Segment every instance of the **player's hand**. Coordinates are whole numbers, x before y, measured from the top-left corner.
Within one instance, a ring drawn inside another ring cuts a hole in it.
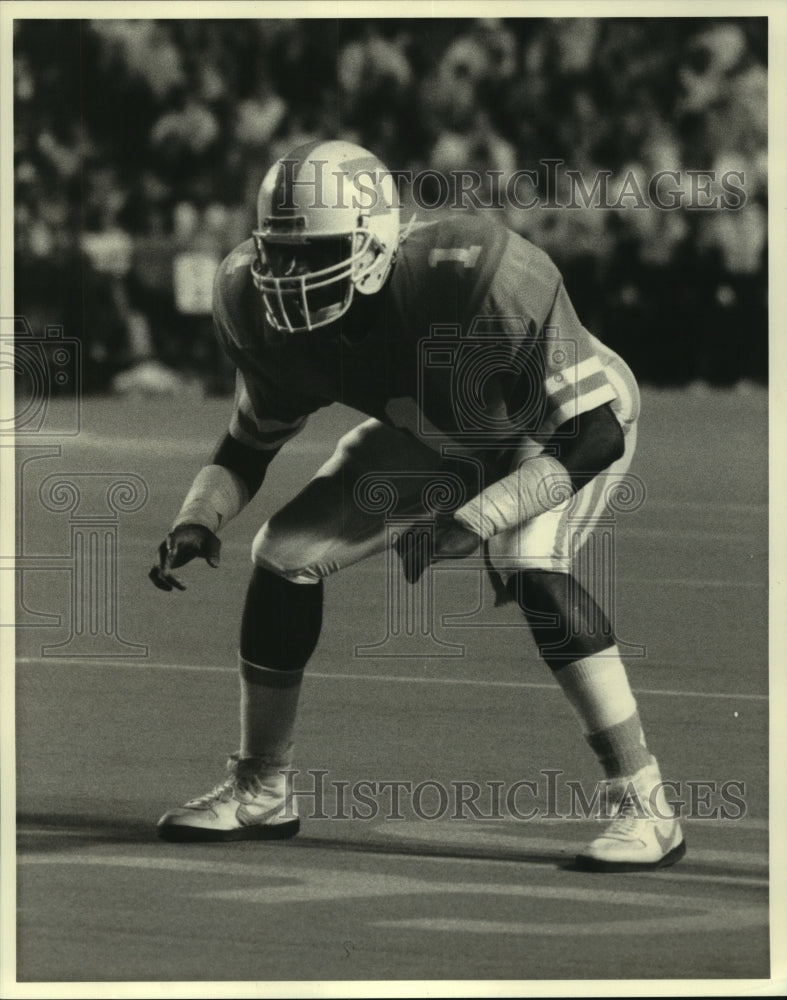
[[[425,536],[418,537],[408,531],[397,545],[398,554],[402,560],[405,577],[411,583],[416,583],[431,563],[452,558],[463,558],[477,552],[482,542],[481,537],[450,516],[436,518],[434,525],[432,552],[429,551],[428,540]]]
[[[219,567],[221,543],[218,537],[202,524],[183,524],[177,526],[160,545],[158,551],[158,562],[150,569],[149,577],[156,587],[165,591],[170,591],[174,588],[183,591],[187,588],[172,574],[172,570],[186,564],[196,557],[204,558],[212,568]]]

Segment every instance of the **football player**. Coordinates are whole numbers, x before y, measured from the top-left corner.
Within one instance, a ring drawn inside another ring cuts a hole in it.
[[[240,746],[228,763],[228,777],[208,793],[166,813],[157,824],[161,837],[175,841],[290,837],[299,827],[296,804],[283,772],[292,762],[294,725],[303,673],[321,632],[324,578],[386,548],[385,514],[358,495],[358,483],[371,472],[388,479],[400,515],[424,516],[424,481],[453,485],[456,503],[435,515],[430,549],[406,534],[398,549],[407,579],[414,584],[432,561],[473,556],[485,559],[499,593],[518,604],[605,774],[606,800],[614,805],[610,822],[576,859],[581,867],[606,871],[655,868],[675,863],[686,851],[678,820],[664,796],[658,764],[646,745],[636,705],[609,621],[572,572],[572,555],[586,542],[605,507],[611,484],[620,483],[632,459],[639,405],[636,381],[623,361],[580,325],[555,265],[543,252],[487,215],[456,212],[436,221],[402,227],[394,179],[382,163],[365,149],[339,140],[302,145],[270,168],[258,192],[258,228],[224,260],[215,279],[213,309],[216,333],[238,372],[229,430],[196,478],[160,550],[150,578],[161,590],[184,589],[173,571],[196,557],[218,565],[221,528],[255,496],[274,457],[317,409],[338,401],[369,416],[339,442],[333,455],[302,490],[260,528],[252,545],[253,570],[243,612],[240,639]]]

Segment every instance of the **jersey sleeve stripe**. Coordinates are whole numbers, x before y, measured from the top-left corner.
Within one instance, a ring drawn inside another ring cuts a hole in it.
[[[545,381],[545,387],[548,395],[561,390],[567,383],[574,384],[578,383],[590,375],[597,373],[603,373],[603,366],[600,360],[595,354],[578,363],[570,365],[547,377]]]
[[[581,398],[588,393],[610,385],[607,374],[602,367],[596,371],[582,379],[580,383],[564,385],[559,391],[554,391],[547,396],[547,412],[557,409],[573,398]],[[613,396],[617,394],[612,390]]]
[[[606,370],[608,379],[616,391],[617,400],[613,408],[625,431],[629,425],[635,422],[639,415],[640,405],[639,392],[633,374],[622,362],[618,365],[609,365]]]
[[[569,400],[552,413],[548,419],[547,423],[552,431],[560,425],[584,412],[597,408],[605,403],[614,401],[617,397],[616,392],[608,382],[605,385]]]

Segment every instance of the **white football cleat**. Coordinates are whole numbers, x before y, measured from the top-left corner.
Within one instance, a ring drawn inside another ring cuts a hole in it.
[[[632,776],[613,779],[605,782],[607,809],[611,806],[616,810],[613,818],[603,833],[590,843],[576,859],[576,867],[586,871],[621,872],[651,870],[669,866],[680,860],[686,852],[686,847],[678,820],[671,805],[667,802],[657,762],[653,757],[651,763]]]
[[[256,758],[242,758],[237,754],[232,754],[227,763],[228,777],[210,792],[166,813],[158,822],[157,831],[161,838],[170,841],[229,841],[249,839],[285,839],[293,836],[298,832],[300,824],[295,797],[285,775]]]

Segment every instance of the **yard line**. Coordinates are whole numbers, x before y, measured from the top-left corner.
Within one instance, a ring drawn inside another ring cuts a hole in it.
[[[643,877],[648,878],[667,878],[671,881],[682,881],[692,883],[700,883],[726,885],[732,885],[739,887],[765,888],[769,886],[769,880],[765,877],[721,875],[687,872],[670,868],[668,874],[663,870],[635,873],[637,878]]]
[[[208,875],[249,877],[255,874],[254,866],[241,861],[202,860],[182,857],[162,856],[79,854],[64,853],[28,854],[18,851],[17,862],[21,865],[81,865],[116,868],[132,868]],[[670,871],[641,872],[629,873],[628,877],[656,879],[665,884],[675,881],[768,889],[768,878],[748,875],[720,875],[680,871],[670,867]],[[494,867],[518,865],[532,866],[533,862],[517,858],[456,857],[431,854],[427,857],[408,857],[408,864],[418,861],[426,864],[467,865],[473,868],[483,865]],[[401,853],[383,848],[374,851],[375,856],[401,860]],[[265,886],[262,891],[269,899],[272,894],[270,886]],[[284,893],[281,886],[276,886],[277,895]],[[348,841],[347,849],[352,852],[353,844]],[[298,868],[297,875],[303,875],[303,868]]]
[[[755,532],[745,533],[720,531],[668,529],[651,529],[628,527],[624,526],[621,530],[624,537],[659,541],[666,537],[676,541],[719,541],[743,543],[757,543],[767,547],[767,537],[764,532]]]
[[[743,817],[739,819],[727,819],[716,817],[681,817],[681,824],[689,824],[693,834],[695,830],[710,829],[715,833],[721,830],[728,832],[734,832],[742,828],[747,831],[754,830],[763,832],[769,830],[769,821],[761,817]]]
[[[148,856],[133,854],[123,855],[81,854],[69,853],[18,854],[18,864],[37,866],[58,865],[139,869],[211,876],[234,876],[249,879],[260,873],[253,863],[162,855]],[[386,893],[396,889],[403,893],[422,895],[430,885],[429,880],[393,875],[374,875],[300,866],[289,868],[278,863],[264,867],[265,874],[297,881],[313,880],[323,897],[329,899],[341,896],[374,895],[372,881],[379,879]],[[465,891],[483,894],[538,895],[543,898],[572,899],[586,896],[596,903],[608,902],[617,904],[652,905],[667,909],[681,902],[696,904],[696,900],[660,894],[659,901],[645,901],[639,892],[626,889],[538,886],[488,882],[452,883],[432,883],[436,889],[450,894]],[[632,873],[638,880],[644,876],[658,879],[664,889],[673,879],[688,882],[768,888],[768,879],[749,876],[698,874],[671,870],[667,871]],[[491,866],[533,865],[530,861],[513,858],[454,857],[429,855],[428,859],[408,856],[408,867],[416,862]],[[305,886],[276,884],[260,886],[260,901],[279,903],[293,901],[298,894],[313,898],[319,894]],[[212,896],[230,894],[241,897],[248,889],[205,891]],[[382,849],[374,854],[402,859],[399,853]]]
[[[217,438],[151,437],[119,437],[101,434],[90,431],[81,431],[78,435],[68,438],[66,443],[69,450],[99,451],[104,452],[111,448],[114,455],[121,451],[131,455],[140,455],[154,460],[160,457],[179,460],[185,465],[192,465],[196,454],[208,455],[215,447]],[[298,444],[297,449],[292,450],[291,455],[324,455],[327,459],[333,451],[341,435],[337,434],[336,441],[305,441]],[[52,437],[59,441],[56,434],[40,436],[45,441]]]
[[[33,837],[38,837],[77,838],[84,839],[86,834],[81,830],[71,830],[60,828],[32,828],[28,826],[23,822],[17,822],[16,829],[18,836]]]
[[[704,909],[699,913],[640,918],[618,918],[613,920],[573,921],[511,921],[491,920],[463,917],[419,917],[373,920],[371,926],[397,931],[442,932],[453,934],[493,934],[497,936],[509,934],[525,938],[540,936],[564,938],[607,936],[620,938],[630,935],[692,933],[700,933],[766,925],[768,921],[767,912],[759,908],[736,906],[730,909]],[[694,911],[702,908],[695,906]]]
[[[510,681],[447,677],[434,677],[320,672],[307,670],[306,677],[320,680],[375,681],[383,683],[430,684],[443,684],[463,686],[545,690],[562,693],[562,689],[555,683],[546,682]],[[125,667],[136,670],[145,669],[235,674],[236,667],[175,663],[161,663],[140,658],[103,660],[97,659],[25,656],[17,658],[17,664],[22,666],[52,664],[61,665],[100,666]],[[685,691],[666,689],[649,689],[634,687],[635,693],[648,696],[687,697],[768,702],[768,694]]]
[[[463,678],[434,678],[379,675],[334,674],[314,672],[308,672],[307,676],[323,679],[344,679],[349,680],[360,679],[399,683],[443,683],[457,685],[502,687],[546,690],[562,693],[562,689],[556,684],[540,682],[492,681]],[[647,689],[632,687],[636,694],[675,697],[703,697],[721,699],[767,701],[769,696],[762,694],[742,694],[661,689]]]
[[[644,587],[652,588],[653,586],[676,587],[684,587],[700,589],[719,589],[727,587],[742,589],[768,589],[767,574],[765,579],[759,580],[716,580],[668,578],[669,579],[644,579],[640,577],[622,577],[618,579],[618,583],[628,586],[640,584]]]
[[[690,501],[663,501],[646,498],[642,509],[670,511],[688,511],[707,512],[709,508],[726,511],[732,514],[743,514],[748,515],[755,511],[768,511],[768,502],[746,504],[725,502],[710,500],[704,502]]]

